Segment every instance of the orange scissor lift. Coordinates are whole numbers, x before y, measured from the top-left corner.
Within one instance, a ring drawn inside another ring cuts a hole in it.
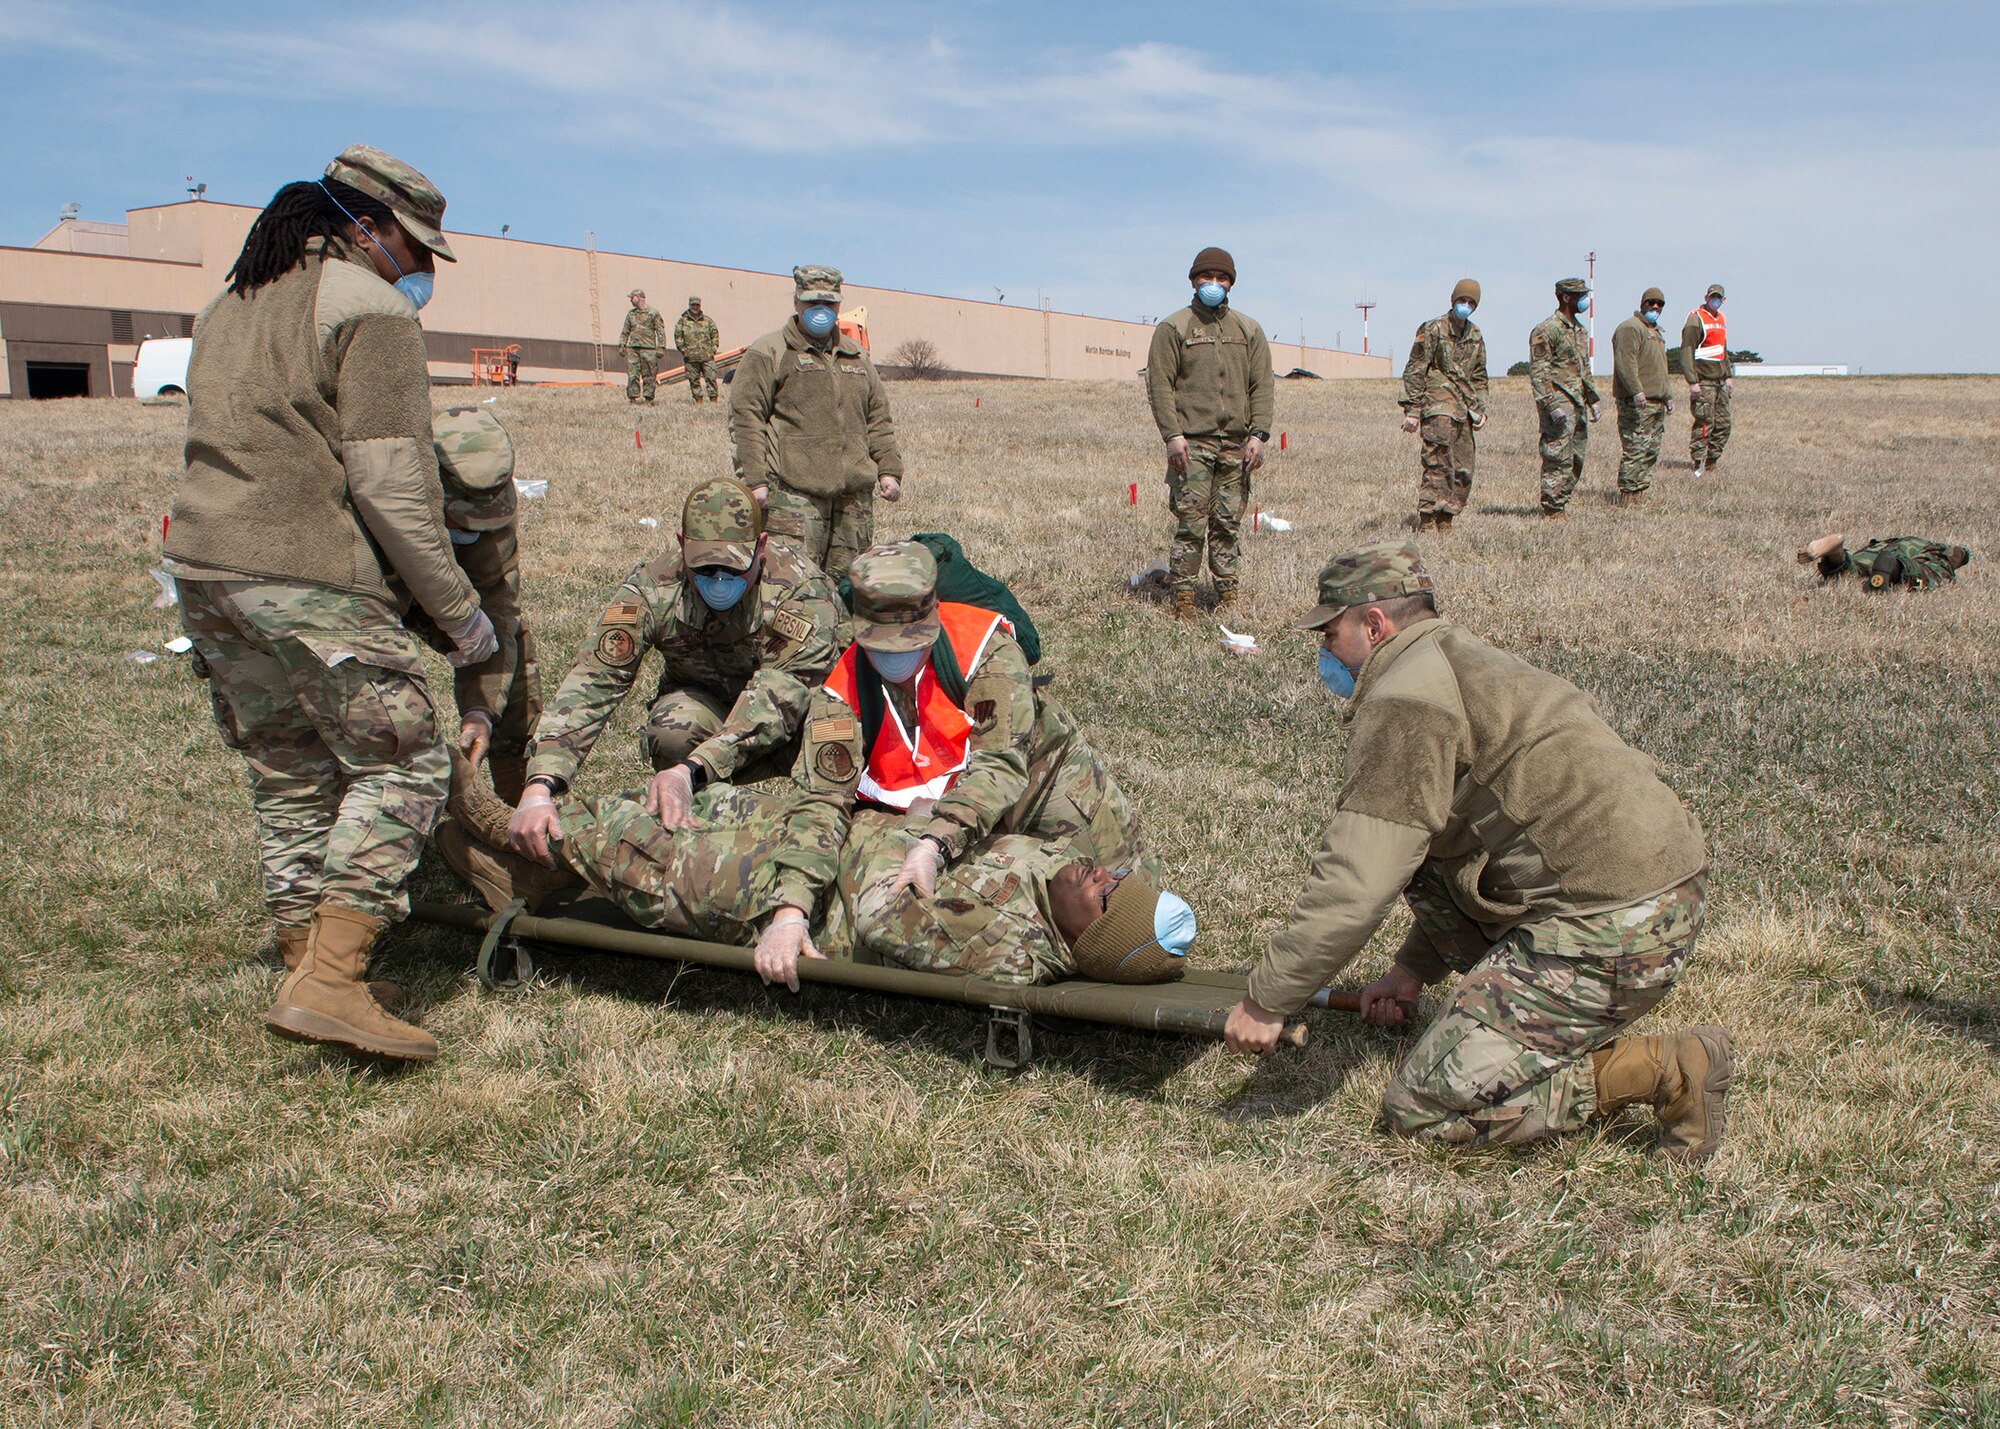
[[[503,348],[471,348],[472,381],[475,386],[482,385],[504,386],[509,385],[509,357],[520,353],[520,344],[510,344]]]

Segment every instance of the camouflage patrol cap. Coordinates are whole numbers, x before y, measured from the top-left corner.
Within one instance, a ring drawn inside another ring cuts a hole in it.
[[[842,297],[843,276],[837,268],[821,265],[802,265],[794,267],[795,299],[800,301],[838,303]]]
[[[1318,579],[1319,604],[1292,623],[1296,629],[1320,629],[1349,608],[1435,589],[1414,541],[1384,540],[1349,548],[1334,555],[1323,567]]]
[[[446,202],[438,189],[420,172],[396,158],[368,145],[351,145],[326,166],[324,177],[344,184],[375,199],[391,209],[401,226],[440,259],[457,261],[440,230]]]
[[[855,558],[850,569],[855,640],[863,646],[886,654],[929,648],[939,634],[936,561],[929,550],[916,541],[876,545]]]
[[[681,521],[683,568],[723,567],[737,571],[747,571],[755,558],[757,541],[763,530],[762,510],[749,489],[737,480],[718,477],[696,486],[685,501]]]
[[[644,290],[640,288],[635,288],[628,293],[628,300],[632,298],[643,298],[645,294]]]
[[[1658,302],[1664,305],[1665,299],[1663,291],[1656,287],[1650,287],[1642,294],[1641,303],[1642,308],[1648,302]]]
[[[689,306],[701,305],[702,299],[697,295],[690,295],[686,301]]]
[[[1720,283],[1711,283],[1705,291],[1705,297],[1716,297],[1720,298],[1727,297],[1724,288]]]
[[[512,479],[516,458],[510,437],[498,419],[482,407],[455,407],[433,422],[434,446],[445,496],[444,511],[447,525],[453,529],[478,532],[503,529],[515,519],[517,495]]]
[[[1589,291],[1588,284],[1584,278],[1570,277],[1559,281],[1555,286],[1556,293],[1582,295]]]

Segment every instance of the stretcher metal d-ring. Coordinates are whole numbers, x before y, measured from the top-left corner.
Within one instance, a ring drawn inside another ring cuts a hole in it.
[[[507,930],[514,919],[526,911],[525,900],[516,899],[491,919],[478,952],[476,970],[480,985],[488,991],[513,991],[534,977],[533,958],[519,939],[508,936]],[[510,967],[503,975],[498,962],[504,944]]]

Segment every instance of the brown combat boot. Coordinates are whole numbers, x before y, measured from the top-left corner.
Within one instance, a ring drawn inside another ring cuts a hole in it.
[[[321,904],[315,913],[302,963],[286,977],[265,1020],[268,1031],[287,1040],[338,1046],[364,1055],[393,1060],[430,1062],[438,1058],[438,1044],[429,1034],[386,1013],[376,1003],[362,977],[369,950],[387,925],[386,921],[341,905]]]
[[[281,926],[275,930],[275,938],[286,974],[296,971],[303,961],[309,944],[312,927],[308,925]],[[393,1010],[405,1000],[405,990],[400,983],[390,980],[373,980],[368,983],[369,994],[386,1009]]]
[[[1199,618],[1195,596],[1191,590],[1177,590],[1173,593],[1172,614],[1177,621],[1193,621]]]
[[[1434,534],[1442,529],[1441,518],[1441,513],[1433,511],[1419,511],[1417,519],[1416,530],[1417,534]]]
[[[550,868],[505,849],[488,846],[472,836],[452,817],[441,822],[433,834],[436,846],[449,865],[478,891],[490,908],[499,913],[518,900],[524,903],[528,913],[533,913],[545,899],[556,891],[580,885],[584,881],[566,867]]]
[[[1238,604],[1238,594],[1235,586],[1227,587],[1218,587],[1218,599],[1213,614],[1219,617]]]
[[[1655,1107],[1660,1127],[1660,1153],[1693,1164],[1707,1160],[1720,1145],[1726,1126],[1725,1100],[1733,1074],[1732,1044],[1725,1029],[1706,1025],[1669,1035],[1641,1035],[1618,1038],[1592,1054],[1600,1115],[1610,1115],[1632,1103],[1645,1102]]]
[[[1799,564],[1814,564],[1843,551],[1845,544],[1843,533],[1832,533],[1811,541],[1797,550],[1796,559]]]
[[[1640,507],[1647,504],[1647,495],[1644,489],[1621,492],[1619,504],[1624,507]]]
[[[1542,518],[1546,520],[1566,520],[1568,513],[1563,509],[1542,508],[1541,513]]]
[[[450,764],[450,783],[447,801],[448,811],[475,839],[492,847],[505,848],[508,844],[508,827],[515,809],[503,801],[481,775],[480,769],[457,748],[447,745]]]
[[[1435,530],[1439,535],[1449,534],[1452,528],[1454,513],[1447,511],[1440,511],[1435,514]]]

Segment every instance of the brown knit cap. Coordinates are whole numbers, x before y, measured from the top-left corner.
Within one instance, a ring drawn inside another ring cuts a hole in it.
[[[1097,981],[1126,984],[1158,983],[1179,980],[1185,972],[1185,960],[1163,948],[1155,931],[1155,914],[1161,891],[1144,873],[1134,872],[1124,876],[1110,896],[1106,912],[1079,935],[1072,949],[1080,974]]]
[[[1477,306],[1481,299],[1481,288],[1476,279],[1464,278],[1459,281],[1452,291],[1451,302],[1455,304],[1462,299],[1467,299]]]
[[[1649,302],[1659,302],[1664,304],[1665,300],[1662,290],[1656,287],[1650,287],[1642,294],[1641,306]]]
[[[1209,246],[1199,252],[1190,267],[1188,276],[1192,280],[1196,274],[1208,271],[1222,271],[1233,284],[1238,277],[1232,256],[1224,248]]]

